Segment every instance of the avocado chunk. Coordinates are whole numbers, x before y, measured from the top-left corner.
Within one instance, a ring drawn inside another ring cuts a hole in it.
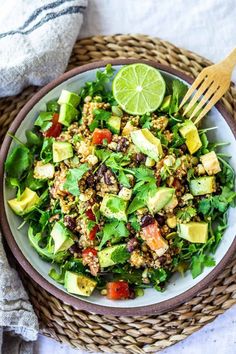
[[[214,175],[221,171],[220,163],[216,154],[214,151],[212,151],[208,153],[201,156],[200,159],[204,168],[206,171],[208,175]]]
[[[28,213],[39,203],[40,199],[35,191],[30,190],[32,189],[26,188],[19,198],[15,198],[8,201],[9,204],[11,208],[15,213],[16,214],[21,216],[26,214]]]
[[[138,127],[135,127],[129,120],[124,127],[122,131],[122,136],[130,136],[131,132],[132,132],[139,129],[136,128]]]
[[[208,238],[208,224],[204,222],[188,222],[190,223],[182,224],[178,224],[177,227],[178,232],[179,236],[180,237],[190,242],[195,243],[206,243]]]
[[[61,251],[65,251],[67,250],[74,244],[73,235],[64,225],[62,222],[59,221],[54,224],[54,225],[51,232],[51,236],[54,241],[54,254],[55,254]]]
[[[122,221],[127,221],[127,217],[126,212],[128,202],[120,197],[116,195],[110,194],[106,194],[103,199],[101,204],[100,209],[101,214],[108,218],[113,218]]]
[[[150,212],[154,214],[156,213],[165,207],[171,200],[175,192],[175,189],[173,188],[161,187],[150,192],[147,199],[147,205]]]
[[[53,144],[52,148],[53,152],[53,162],[59,162],[72,157],[73,155],[73,149],[71,144],[67,142],[58,141],[54,141]]]
[[[141,152],[145,154],[151,158],[156,161],[159,161],[163,154],[162,146],[160,140],[153,135],[147,128],[143,128],[145,129],[137,130],[131,132],[131,138],[133,142]]]
[[[68,292],[74,294],[84,296],[90,296],[94,290],[97,284],[98,283],[94,280],[82,274],[75,273],[70,271],[66,271],[65,275],[64,284]]]
[[[171,95],[167,95],[169,96],[165,96],[160,107],[159,108],[160,111],[167,112],[169,111],[169,109],[171,101]]]
[[[178,200],[175,194],[173,194],[173,195],[169,202],[164,206],[164,210],[168,212],[168,211],[172,211],[178,204]]]
[[[121,250],[122,251],[126,249],[126,244],[120,244],[110,247],[108,247],[98,252],[98,258],[101,268],[105,268],[116,264],[120,262],[117,262],[112,259],[112,255],[116,252]]]
[[[80,100],[81,99],[79,95],[73,92],[72,92],[65,90],[63,90],[62,89],[61,94],[58,100],[58,104],[60,105],[64,104],[68,104],[74,107],[75,107],[79,104]]]
[[[179,130],[182,137],[186,139],[186,144],[190,153],[190,154],[194,154],[202,145],[202,143],[199,136],[198,131],[196,127],[193,122],[189,120],[185,120],[185,121],[182,126]]]
[[[191,180],[189,185],[191,194],[195,196],[199,195],[203,195],[212,193],[216,191],[216,184],[215,177],[213,176],[205,176],[207,177],[202,177]]]
[[[75,120],[78,118],[78,110],[71,105],[64,103],[60,106],[59,119],[59,123],[60,123],[67,127]]]
[[[111,130],[110,131],[115,134],[119,134],[120,133],[121,121],[121,117],[116,116],[112,116],[108,119],[107,123],[107,127]]]

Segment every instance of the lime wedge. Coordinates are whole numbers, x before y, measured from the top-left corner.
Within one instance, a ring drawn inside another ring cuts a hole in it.
[[[166,86],[163,77],[157,69],[145,64],[138,63],[124,66],[116,75],[114,79],[112,88],[114,97],[117,102],[122,108],[126,112],[133,115],[142,115],[146,113],[155,111],[159,107],[163,100]]]

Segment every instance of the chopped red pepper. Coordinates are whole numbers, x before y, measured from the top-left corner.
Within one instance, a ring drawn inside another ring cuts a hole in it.
[[[108,144],[109,143],[110,143],[112,139],[112,133],[107,129],[100,129],[96,128],[93,133],[92,142],[92,144],[97,145],[101,145],[105,142],[103,141],[106,140]]]
[[[57,137],[61,134],[62,128],[62,124],[58,122],[59,118],[59,114],[58,113],[54,113],[52,119],[52,126],[46,131],[42,134],[46,137],[52,137],[56,138]]]
[[[94,240],[96,236],[96,234],[99,229],[98,225],[95,225],[91,230],[89,234],[89,238],[90,240]]]
[[[107,291],[107,298],[111,300],[119,300],[126,299],[130,298],[130,294],[131,294],[128,282],[122,281],[115,281],[113,282],[108,282],[106,287]]]
[[[91,247],[89,247],[87,248],[82,251],[82,255],[83,259],[89,255],[90,253],[94,256],[97,256],[97,250]]]
[[[93,209],[88,209],[85,213],[88,219],[94,221],[96,221],[96,218],[92,210]]]

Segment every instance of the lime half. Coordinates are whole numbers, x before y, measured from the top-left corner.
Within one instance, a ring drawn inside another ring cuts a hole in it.
[[[146,113],[155,111],[160,105],[164,97],[166,85],[162,76],[158,70],[148,65],[139,63],[141,64],[133,64],[124,66],[117,74],[114,79],[112,88],[114,97],[117,102],[122,108],[126,112],[133,115],[142,115]]]

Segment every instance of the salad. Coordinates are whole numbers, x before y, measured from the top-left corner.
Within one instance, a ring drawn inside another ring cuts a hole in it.
[[[98,70],[95,82],[87,82],[78,93],[62,90],[60,97],[48,102],[44,111],[40,112],[34,123],[33,129],[26,131],[26,142],[19,141],[17,137],[11,136],[17,143],[7,158],[5,165],[7,184],[16,190],[16,197],[8,201],[12,210],[23,219],[20,227],[26,224],[28,232],[24,241],[30,243],[41,258],[52,265],[49,275],[57,282],[64,285],[68,292],[78,295],[90,296],[96,288],[111,300],[130,299],[143,295],[145,288],[153,287],[158,291],[164,291],[169,278],[176,272],[183,274],[189,269],[195,279],[205,268],[215,266],[214,254],[227,227],[227,209],[234,204],[236,194],[234,190],[234,172],[228,161],[228,157],[220,153],[218,148],[225,143],[209,142],[207,136],[208,129],[201,129],[185,116],[179,105],[188,88],[182,81],[164,79],[158,70],[144,64],[125,65],[116,75],[110,64],[102,71]]]

